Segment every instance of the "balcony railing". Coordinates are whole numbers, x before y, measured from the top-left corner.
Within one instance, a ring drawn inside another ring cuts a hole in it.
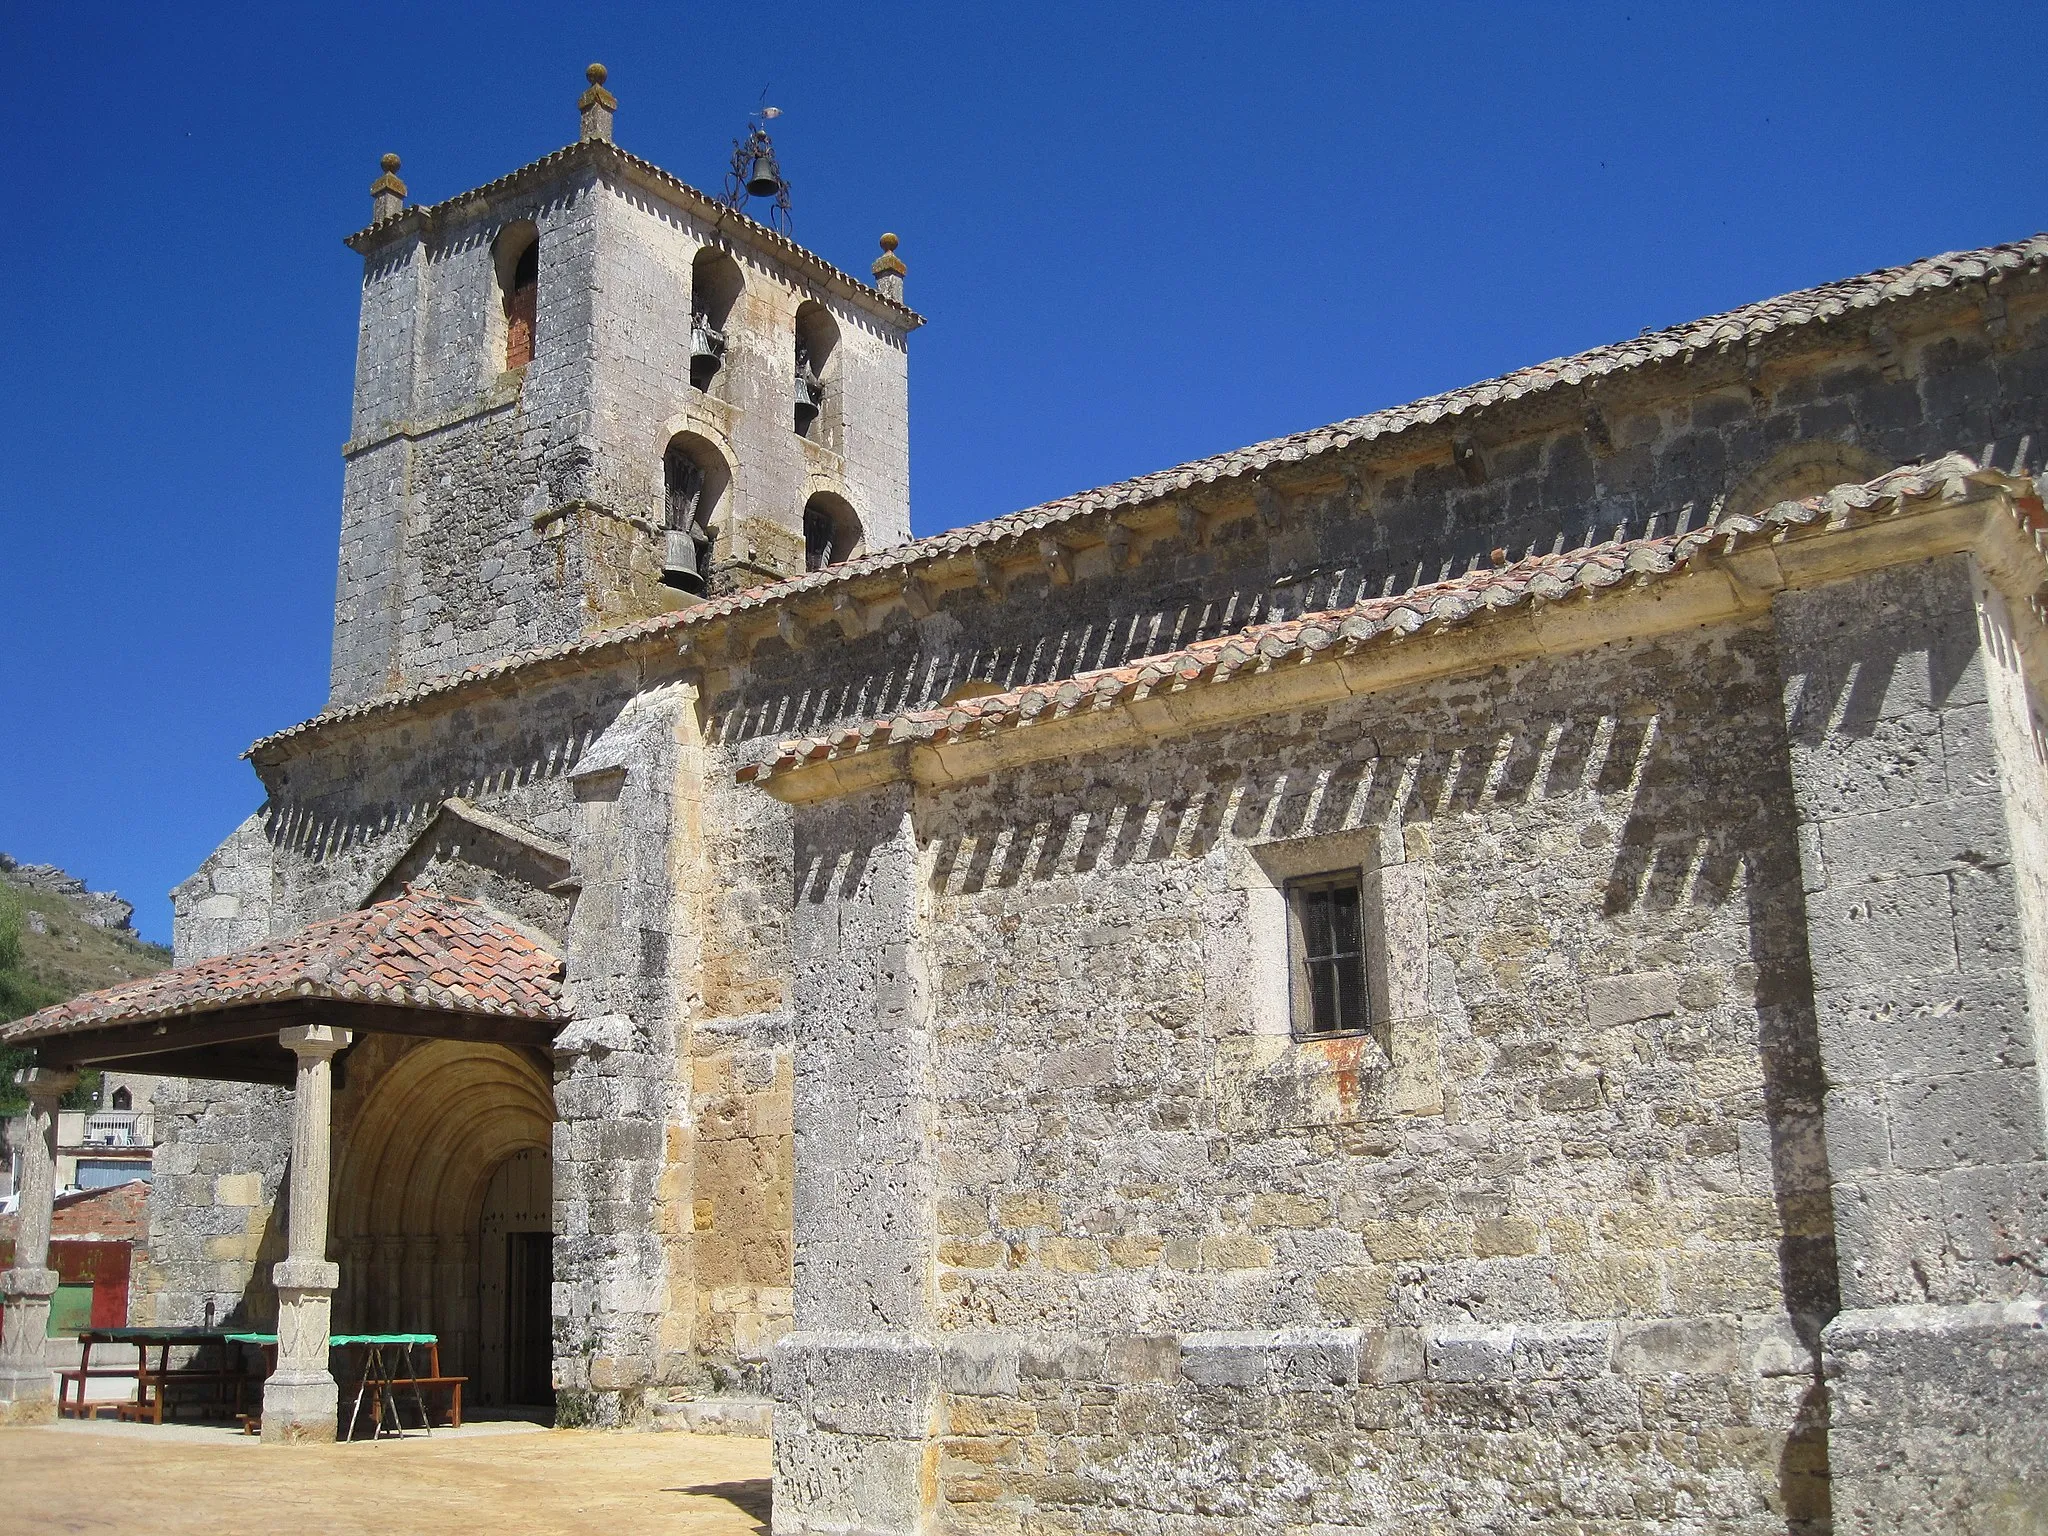
[[[62,1112],[60,1116],[59,1143],[74,1147],[108,1149],[147,1148],[153,1145],[153,1117],[149,1111],[109,1110],[85,1112]]]

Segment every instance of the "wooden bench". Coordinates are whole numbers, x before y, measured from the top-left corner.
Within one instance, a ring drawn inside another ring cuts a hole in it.
[[[444,1390],[447,1394],[448,1404],[447,1416],[449,1427],[460,1428],[462,1423],[462,1389],[467,1380],[466,1376],[446,1376],[437,1374],[415,1377],[396,1377],[393,1384],[400,1390],[417,1389],[429,1403]]]
[[[135,1383],[139,1373],[139,1367],[96,1367],[84,1366],[59,1371],[58,1417],[91,1418],[100,1408],[120,1408],[119,1402],[92,1403],[87,1400],[86,1385],[89,1379],[110,1378]],[[69,1400],[70,1391],[75,1384],[77,1391],[76,1403]]]
[[[462,1422],[461,1406],[462,1392],[467,1376],[442,1375],[439,1355],[439,1345],[437,1341],[424,1346],[428,1353],[429,1374],[413,1377],[399,1376],[394,1383],[397,1387],[417,1389],[424,1397],[431,1393],[436,1395],[445,1390],[448,1396],[450,1427],[459,1428]],[[410,1365],[410,1352],[406,1359]]]
[[[239,1415],[243,1408],[245,1392],[250,1379],[246,1372],[231,1369],[151,1371],[145,1369],[135,1373],[137,1396],[135,1400],[117,1405],[117,1416],[124,1421],[140,1422],[146,1419],[159,1425],[163,1423],[169,1390],[191,1387],[203,1388],[207,1398],[228,1408],[229,1389],[232,1389],[232,1413]]]

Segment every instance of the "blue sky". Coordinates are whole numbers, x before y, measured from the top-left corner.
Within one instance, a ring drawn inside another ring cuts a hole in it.
[[[397,150],[416,201],[441,200],[572,140],[583,64],[603,59],[619,99],[618,141],[697,185],[716,186],[732,139],[766,88],[802,240],[839,265],[864,272],[881,229],[901,232],[910,299],[932,322],[912,339],[913,508],[921,534],[1275,434],[1349,416],[1767,295],[1931,253],[2019,237],[2048,226],[2048,104],[2034,81],[2048,17],[2025,6],[1406,6],[1274,4],[1095,7],[541,5],[10,6],[0,21],[12,218],[0,252],[0,520],[0,850],[61,864],[134,900],[145,935],[169,938],[168,893],[262,798],[240,751],[255,737],[318,712],[324,696],[359,263],[339,238],[364,223],[378,154]]]

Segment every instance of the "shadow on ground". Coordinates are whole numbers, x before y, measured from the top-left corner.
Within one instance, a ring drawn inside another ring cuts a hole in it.
[[[681,1493],[722,1499],[750,1517],[760,1522],[759,1531],[765,1536],[772,1524],[772,1478],[756,1478],[665,1489],[664,1492]]]

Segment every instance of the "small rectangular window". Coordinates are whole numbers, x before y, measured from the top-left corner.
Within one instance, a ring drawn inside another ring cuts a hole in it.
[[[1372,1027],[1371,1004],[1365,953],[1360,874],[1356,869],[1288,882],[1286,889],[1289,907],[1294,1031],[1309,1036],[1368,1031]]]

